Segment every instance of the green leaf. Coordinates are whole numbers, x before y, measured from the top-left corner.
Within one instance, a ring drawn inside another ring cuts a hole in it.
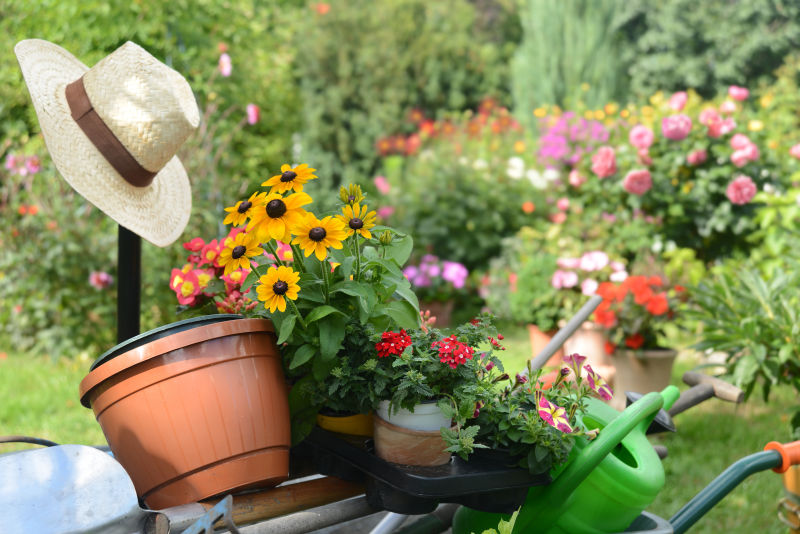
[[[315,346],[308,344],[304,344],[296,350],[292,358],[289,368],[294,369],[305,363],[310,360],[316,351]]]
[[[413,239],[408,235],[401,237],[395,235],[390,245],[386,246],[385,251],[385,258],[394,260],[400,266],[404,265],[408,260],[413,250]]]
[[[394,301],[383,306],[383,310],[397,323],[399,327],[406,329],[414,329],[419,327],[420,321],[419,313],[417,309],[407,301]]]
[[[404,277],[401,280],[394,277],[387,277],[385,279],[396,284],[394,291],[395,294],[409,303],[419,312],[419,303],[418,298],[411,288],[410,282]]]
[[[287,341],[291,334],[294,328],[296,320],[296,315],[293,313],[288,313],[284,318],[280,326],[279,330],[279,334],[277,344],[280,345]]]
[[[255,270],[251,270],[248,275],[242,283],[241,288],[241,292],[245,295],[250,288],[258,279],[259,277]]]
[[[343,293],[351,296],[355,296],[359,298],[359,303],[364,311],[368,313],[373,309],[378,299],[373,289],[369,285],[352,281],[346,280],[333,285],[331,293]]]
[[[342,312],[332,306],[328,305],[325,305],[314,308],[305,318],[306,324],[310,324],[331,314],[335,313],[343,315]]]
[[[345,335],[345,328],[346,318],[341,315],[337,314],[328,316],[325,320],[318,323],[320,342],[320,353],[323,361],[328,361],[333,359],[342,347],[342,342]]]

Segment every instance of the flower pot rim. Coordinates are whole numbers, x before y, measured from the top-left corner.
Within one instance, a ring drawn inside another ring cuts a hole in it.
[[[662,348],[639,349],[619,348],[613,352],[627,355],[631,355],[635,357],[643,357],[656,358],[660,357],[665,358],[677,355],[678,351],[674,349]]]
[[[203,325],[159,338],[134,348],[117,356],[89,372],[82,380],[79,387],[79,396],[81,404],[86,407],[90,407],[88,400],[90,391],[108,378],[143,362],[180,348],[217,338],[233,335],[260,332],[270,333],[274,335],[275,330],[271,321],[267,319],[245,318],[239,318]]]
[[[375,424],[384,426],[392,430],[410,435],[422,437],[431,437],[441,434],[440,430],[426,431],[415,430],[395,425],[383,419],[376,413],[374,417]],[[449,428],[453,429],[457,427],[454,425]]]

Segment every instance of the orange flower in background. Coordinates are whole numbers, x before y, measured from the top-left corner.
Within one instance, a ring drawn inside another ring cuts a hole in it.
[[[625,345],[630,348],[635,350],[640,348],[644,344],[645,338],[641,333],[637,333],[631,336],[630,336],[625,339]]]
[[[28,208],[28,214],[31,215],[35,215],[38,213],[39,209],[38,205],[29,205]]]
[[[522,204],[522,211],[525,213],[530,214],[534,212],[535,210],[535,204],[531,201],[527,201]]]
[[[608,353],[609,355],[614,353],[616,349],[616,345],[615,345],[609,341],[606,341],[604,345],[604,349],[607,355]]]
[[[610,304],[604,301],[597,308],[594,313],[594,321],[605,328],[611,328],[615,326],[617,322],[617,318],[615,312],[610,309]]]
[[[321,2],[320,3],[316,3],[313,7],[317,14],[321,16],[323,16],[327,14],[330,10],[330,4]]]
[[[27,206],[23,204],[19,206],[18,210],[17,210],[19,215],[26,215],[28,211]]]
[[[654,315],[663,315],[669,311],[669,305],[666,292],[662,292],[655,295],[646,303],[646,308],[648,312]]]

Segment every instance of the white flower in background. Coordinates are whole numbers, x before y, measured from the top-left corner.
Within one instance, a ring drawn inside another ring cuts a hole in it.
[[[628,277],[628,273],[626,271],[622,270],[623,271],[618,271],[614,272],[609,276],[609,280],[613,282],[619,283],[624,281]]]
[[[419,159],[422,161],[428,161],[432,160],[436,157],[435,156],[434,152],[430,149],[426,149],[422,151],[421,151],[419,155]],[[465,161],[467,160],[464,157]]]
[[[614,261],[610,263],[610,268],[615,272],[620,271],[624,271],[625,267],[624,263],[618,261]]]
[[[769,194],[771,194],[775,193],[776,189],[775,188],[772,184],[766,183],[765,183],[763,187],[763,191]]]
[[[469,160],[464,156],[462,156],[458,158],[458,163],[461,165],[465,166],[469,165]]]
[[[552,182],[559,179],[560,175],[558,171],[557,170],[552,168],[549,168],[544,171],[543,176],[544,179],[549,182]]]
[[[597,281],[590,278],[586,278],[581,284],[581,290],[584,295],[590,296],[594,295],[599,285]]]
[[[655,240],[651,247],[652,252],[656,253],[660,253],[663,249],[664,247],[664,243],[659,240]]]
[[[516,180],[522,178],[525,174],[525,163],[523,159],[517,156],[509,158],[506,172],[509,177]]]
[[[473,162],[473,169],[478,170],[485,170],[488,168],[488,164],[485,159],[479,158]]]
[[[525,174],[526,177],[535,188],[540,189],[544,189],[548,186],[546,179],[535,169],[528,169]]]

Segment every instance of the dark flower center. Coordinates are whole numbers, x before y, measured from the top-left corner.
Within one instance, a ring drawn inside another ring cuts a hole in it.
[[[253,204],[249,201],[245,201],[241,202],[238,208],[238,213],[242,214],[246,212],[252,205]]]
[[[364,227],[364,222],[359,218],[354,217],[350,219],[349,223],[349,227],[354,230],[358,230]]]
[[[285,214],[287,210],[286,204],[282,200],[278,199],[274,199],[267,204],[266,209],[267,215],[272,218],[279,218]]]
[[[241,245],[237,245],[239,246],[234,247],[232,251],[232,257],[233,259],[237,259],[241,257],[245,254],[246,250],[246,247]]]
[[[275,282],[272,287],[274,294],[279,295],[284,295],[288,290],[288,283],[282,280],[278,280],[280,281]]]
[[[348,197],[348,201],[349,203],[353,203],[355,200],[355,196],[353,195],[349,195]]]
[[[326,230],[321,227],[313,227],[309,232],[309,238],[314,241],[319,242],[323,240],[326,236]]]
[[[293,171],[289,170],[282,173],[280,181],[283,182],[290,182],[294,180],[297,176],[297,174]]]

